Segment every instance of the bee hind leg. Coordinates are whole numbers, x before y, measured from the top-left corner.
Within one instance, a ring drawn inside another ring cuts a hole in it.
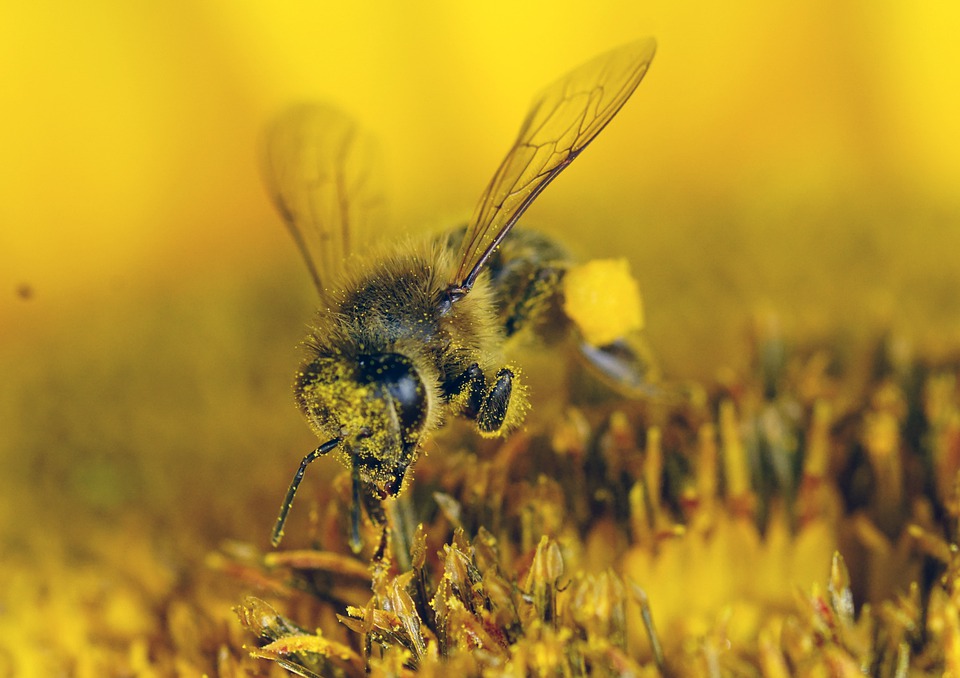
[[[625,397],[643,399],[664,397],[670,393],[659,383],[659,374],[653,354],[643,337],[634,334],[601,347],[592,346],[584,342],[580,346],[580,353],[589,369],[606,384],[616,392]]]

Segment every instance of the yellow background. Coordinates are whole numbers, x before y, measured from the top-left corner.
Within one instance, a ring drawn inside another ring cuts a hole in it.
[[[72,307],[108,305],[120,290],[229,269],[242,277],[245,261],[275,257],[278,265],[299,266],[260,188],[254,150],[263,122],[290,101],[323,98],[350,110],[382,139],[387,152],[394,220],[412,228],[433,227],[464,218],[509,142],[534,91],[593,54],[646,33],[656,36],[661,47],[646,81],[616,122],[539,203],[527,221],[568,234],[566,240],[589,256],[628,252],[645,293],[653,337],[671,337],[667,360],[701,353],[704,340],[729,339],[755,301],[810,315],[851,312],[936,321],[957,277],[950,247],[957,245],[960,93],[960,9],[951,3],[865,2],[764,3],[731,3],[443,3],[168,3],[6,4],[0,12],[0,149],[0,320],[5,340]],[[16,292],[26,284],[34,293],[28,309]],[[726,343],[718,359],[735,362]]]
[[[393,221],[404,227],[436,229],[465,219],[510,142],[535,91],[593,55],[643,35],[655,35],[660,47],[647,78],[617,119],[535,205],[526,221],[554,232],[586,257],[627,256],[640,283],[650,338],[670,379],[749,369],[748,329],[759,308],[775,314],[787,339],[826,341],[843,358],[858,354],[884,325],[937,350],[960,337],[960,86],[960,3],[901,0],[690,2],[257,2],[245,1],[91,2],[0,3],[0,546],[0,633],[4,658],[43,676],[53,672],[36,659],[70,667],[104,637],[97,610],[103,607],[117,637],[158,635],[157,604],[200,577],[204,555],[227,537],[265,546],[280,500],[298,460],[317,443],[293,405],[291,379],[314,298],[308,276],[260,184],[255,149],[264,123],[283,107],[304,99],[328,99],[352,112],[384,142]],[[288,526],[288,545],[301,544],[310,511],[338,469],[332,458],[312,466]],[[214,605],[225,616],[236,601],[232,590]],[[546,395],[533,392],[534,413],[547,410]]]
[[[526,221],[556,232],[585,256],[628,256],[642,288],[650,337],[670,376],[710,375],[725,364],[741,370],[748,362],[743,337],[757,308],[773,309],[791,336],[869,335],[884,322],[926,341],[957,333],[960,190],[960,4],[943,2],[672,2],[400,3],[111,2],[2,4],[0,15],[0,458],[4,467],[6,524],[28,529],[62,506],[72,519],[121,513],[181,516],[181,529],[263,540],[296,461],[315,443],[292,405],[290,382],[312,297],[306,272],[260,186],[255,149],[264,122],[286,105],[304,99],[328,99],[351,111],[384,142],[394,221],[414,229],[440,227],[465,219],[515,132],[534,92],[588,57],[639,36],[655,35],[660,51],[634,98],[591,148],[539,200]]]

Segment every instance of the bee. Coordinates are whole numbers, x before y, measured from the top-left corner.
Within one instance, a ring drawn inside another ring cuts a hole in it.
[[[359,550],[360,504],[372,496],[375,502],[397,494],[425,439],[452,416],[472,420],[481,436],[503,436],[522,422],[529,403],[517,368],[500,360],[503,341],[528,325],[536,330],[552,326],[547,317],[557,315],[558,290],[570,257],[547,236],[521,230],[506,238],[535,198],[584,150],[628,100],[648,70],[656,49],[654,40],[647,38],[619,47],[580,66],[542,91],[535,99],[517,137],[486,188],[468,224],[441,239],[408,239],[388,247],[373,245],[380,194],[369,170],[374,144],[348,116],[326,105],[297,106],[275,122],[266,135],[264,173],[271,197],[304,258],[322,302],[306,343],[308,354],[295,380],[296,401],[322,444],[303,458],[285,496],[271,539],[278,546],[294,498],[309,463],[334,451],[352,472],[353,497],[351,546]],[[614,342],[600,348],[582,342],[582,353],[600,374],[619,384],[642,383],[644,363],[628,343]]]

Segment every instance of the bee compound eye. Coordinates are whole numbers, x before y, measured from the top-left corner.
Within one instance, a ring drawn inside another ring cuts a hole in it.
[[[420,431],[426,418],[426,390],[412,362],[406,357],[400,354],[389,353],[361,357],[358,362],[361,380],[382,386],[388,391],[393,401],[400,424],[405,436],[411,436]]]

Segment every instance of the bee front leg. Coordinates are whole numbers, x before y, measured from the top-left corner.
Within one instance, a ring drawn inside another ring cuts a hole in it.
[[[478,430],[484,435],[497,435],[503,432],[511,411],[511,399],[515,378],[514,372],[508,368],[502,368],[497,372],[496,379],[492,387],[488,388],[486,379],[478,364],[474,363],[449,386],[450,400],[456,412],[476,421]]]
[[[349,541],[350,548],[356,555],[362,551],[364,544],[361,534],[361,512],[365,511],[370,520],[381,532],[380,544],[376,552],[378,561],[382,556],[385,548],[385,532],[387,528],[386,514],[382,502],[391,494],[384,492],[383,488],[371,483],[365,483],[361,478],[358,470],[355,466],[352,473],[352,489],[351,530]]]
[[[514,373],[507,368],[502,368],[498,373],[493,387],[484,395],[476,421],[480,433],[495,434],[501,431],[507,418],[513,387]]]
[[[351,533],[349,543],[350,547],[354,554],[359,554],[363,546],[363,542],[360,533],[361,516],[362,486],[358,471],[355,466],[352,473],[352,496],[351,519]]]

